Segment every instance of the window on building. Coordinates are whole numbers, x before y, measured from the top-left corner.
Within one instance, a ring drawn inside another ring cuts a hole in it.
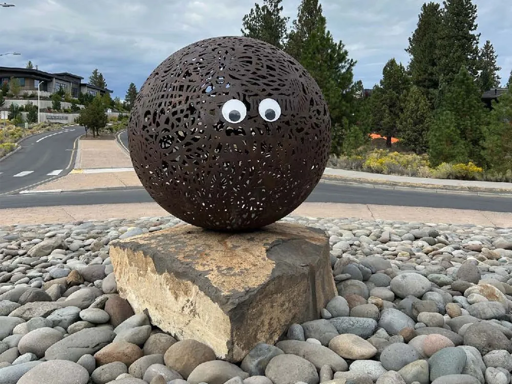
[[[25,85],[25,78],[18,78],[19,82],[21,87],[24,87]]]

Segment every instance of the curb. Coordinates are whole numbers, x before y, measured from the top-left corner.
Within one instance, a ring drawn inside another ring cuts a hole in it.
[[[510,189],[473,187],[468,187],[445,185],[439,185],[418,183],[406,182],[391,181],[371,179],[361,178],[356,178],[334,175],[323,175],[322,179],[359,185],[363,184],[375,186],[390,187],[398,187],[392,189],[399,189],[401,186],[409,189],[422,189],[429,192],[436,191],[438,192],[443,191],[448,191],[452,193],[460,193],[464,192],[468,193],[473,192],[479,192],[483,193],[512,195],[512,190]]]
[[[36,191],[32,190],[25,190],[17,193],[27,195],[32,194],[48,194],[53,193],[57,194],[64,193],[100,193],[106,191],[113,191],[120,190],[118,191],[139,190],[146,190],[142,187],[134,186],[129,187],[105,187],[93,189],[87,189],[65,190],[61,189]],[[111,203],[114,204],[116,203]]]
[[[129,150],[120,139],[120,135],[127,130],[125,129],[126,130],[119,131],[116,135],[116,140],[118,145],[129,155]]]

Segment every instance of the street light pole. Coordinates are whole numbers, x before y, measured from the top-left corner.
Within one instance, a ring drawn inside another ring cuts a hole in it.
[[[40,124],[40,85],[45,82],[44,81],[40,81],[39,83],[38,81],[38,124]]]

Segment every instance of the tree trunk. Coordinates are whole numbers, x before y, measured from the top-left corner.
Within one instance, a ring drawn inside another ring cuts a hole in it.
[[[387,148],[391,148],[392,146],[392,136],[387,136],[386,139],[386,146]]]

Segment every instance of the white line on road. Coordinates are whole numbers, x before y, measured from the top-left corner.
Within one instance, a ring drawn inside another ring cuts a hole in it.
[[[130,167],[131,168],[100,168],[94,169],[94,168],[78,170],[76,168],[72,173],[96,174],[99,173],[108,173],[127,172],[134,171],[134,168]]]
[[[49,137],[55,136],[56,135],[64,133],[62,132],[56,132],[58,133],[54,133],[43,137],[37,140],[36,143],[38,143],[43,140]]]
[[[60,174],[63,170],[61,169],[57,169],[59,170],[55,170],[47,174],[49,176],[56,176]]]
[[[19,194],[28,194],[45,193],[60,193],[63,191],[59,189],[55,189],[57,190],[41,190],[37,191],[29,190],[20,191]]]
[[[21,172],[13,176],[14,177],[23,177],[34,172],[35,171],[24,171],[22,172]]]

